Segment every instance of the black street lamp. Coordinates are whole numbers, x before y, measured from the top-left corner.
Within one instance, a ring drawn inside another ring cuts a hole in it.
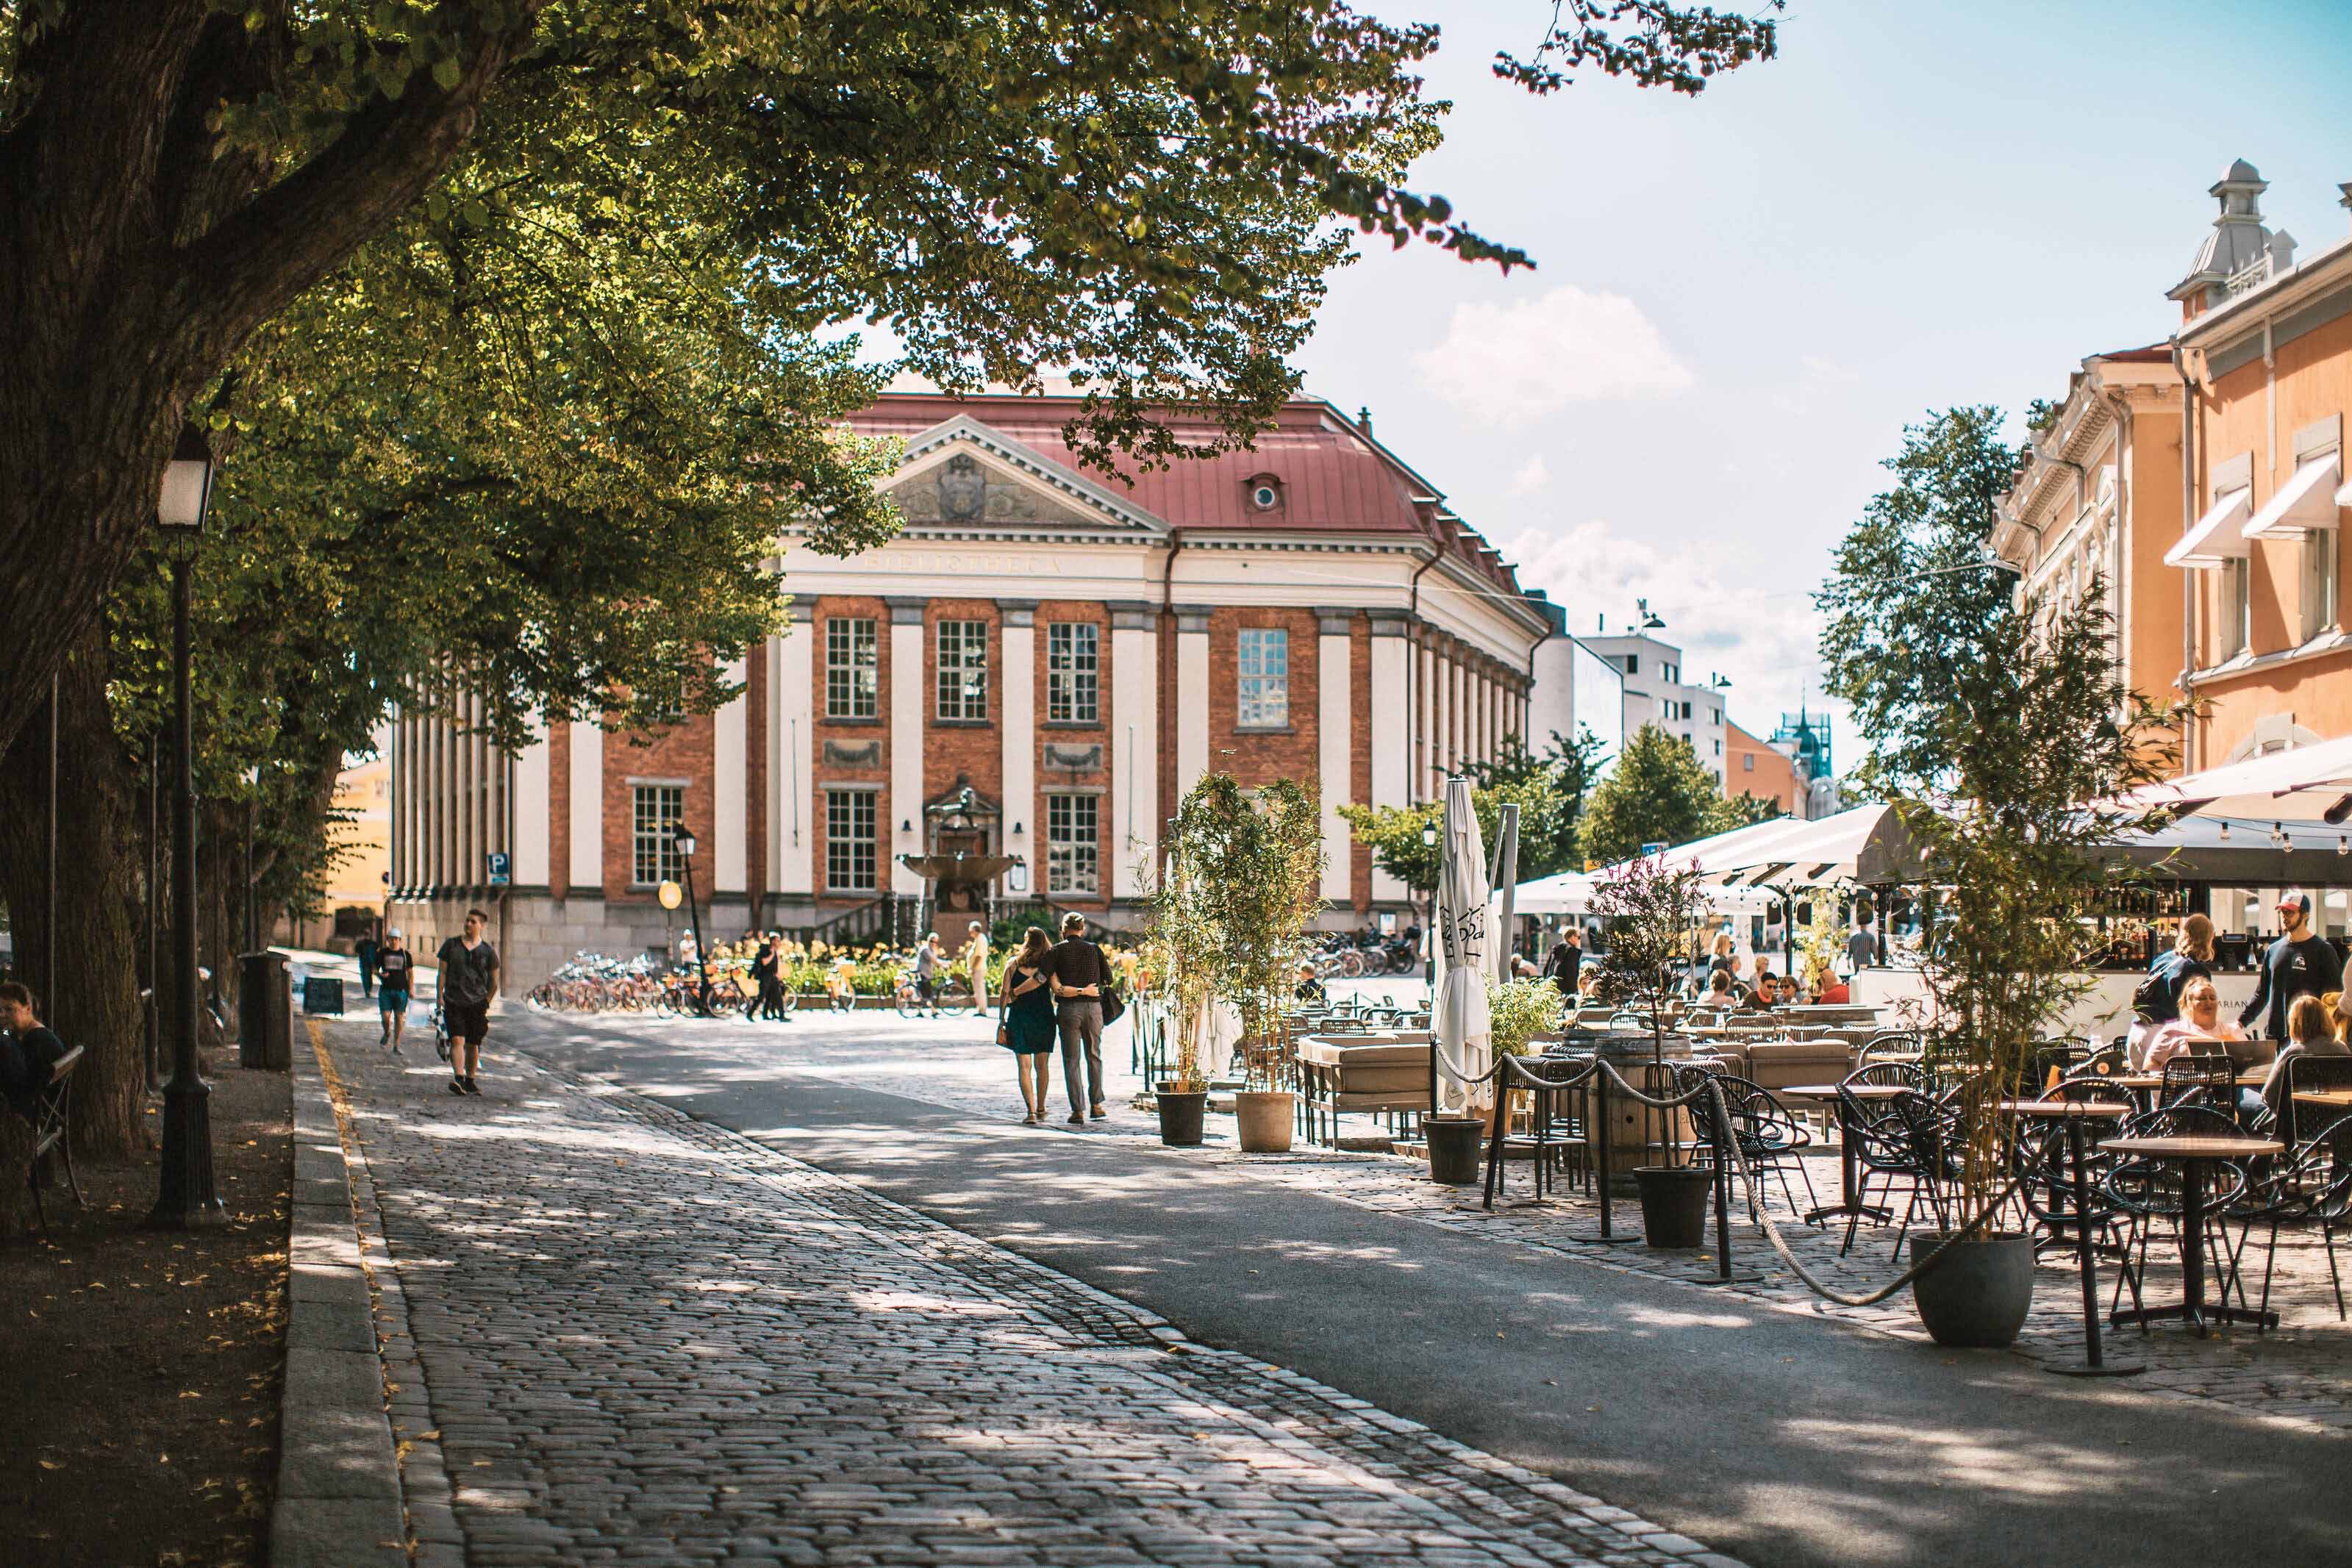
[[[1433,1007],[1437,935],[1434,929],[1435,915],[1434,901],[1437,889],[1434,880],[1430,890],[1430,908],[1423,937],[1425,953],[1424,963],[1424,981],[1431,988],[1431,997]],[[1434,823],[1425,823],[1421,834],[1424,850],[1434,851],[1439,843],[1439,831]],[[1443,868],[1442,863],[1434,869],[1434,876],[1442,879]]]
[[[157,510],[158,526],[176,541],[172,559],[174,704],[172,901],[174,971],[168,1023],[173,1072],[165,1084],[158,1198],[147,1223],[156,1228],[190,1228],[225,1224],[226,1215],[215,1188],[209,1123],[209,1087],[201,1077],[198,1051],[198,948],[194,793],[193,780],[190,612],[190,556],[193,541],[201,536],[212,486],[214,463],[203,431],[192,424],[183,430],[166,469]]]
[[[691,870],[691,859],[697,848],[697,838],[681,822],[673,832],[673,842],[681,857],[691,928],[695,938],[696,962],[695,978],[698,1009],[704,1017],[714,1017],[709,997],[708,973],[709,963],[704,946]]]

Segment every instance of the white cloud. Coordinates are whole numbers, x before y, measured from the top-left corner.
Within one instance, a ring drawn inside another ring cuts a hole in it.
[[[1818,713],[1823,706],[1817,653],[1821,620],[1807,591],[1768,591],[1754,587],[1745,563],[1717,540],[1670,536],[1629,538],[1601,520],[1555,528],[1524,529],[1500,546],[1525,587],[1542,589],[1566,610],[1567,630],[1578,637],[1596,634],[1596,617],[1606,615],[1610,634],[1627,632],[1640,598],[1667,624],[1657,637],[1684,650],[1684,680],[1700,685],[1718,672],[1735,683],[1724,694],[1727,715],[1751,733],[1769,737],[1782,711],[1796,712],[1801,700]],[[1850,737],[1841,727],[1836,740],[1844,745]]]
[[[1512,476],[1507,494],[1515,497],[1528,495],[1544,488],[1549,484],[1550,478],[1545,455],[1539,452],[1533,455]]]
[[[1694,378],[1636,305],[1622,296],[1563,286],[1536,298],[1507,304],[1465,303],[1455,307],[1444,341],[1417,356],[1417,364],[1435,392],[1449,402],[1478,408],[1507,427],[1557,411],[1570,402],[1665,396],[1691,387]]]

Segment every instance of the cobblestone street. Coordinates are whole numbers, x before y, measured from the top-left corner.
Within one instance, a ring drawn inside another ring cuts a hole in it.
[[[354,1181],[370,1251],[408,1517],[419,1563],[486,1565],[635,1561],[803,1563],[1654,1563],[1728,1564],[1700,1544],[1270,1364],[1192,1343],[1151,1314],[751,1142],[640,1098],[498,1056],[478,1100],[447,1097],[431,1058],[385,1059],[363,1025],[325,1028],[330,1084],[364,1163]]]
[[[2271,1300],[2283,1326],[2268,1334],[2240,1329],[2200,1341],[2172,1328],[2107,1333],[2109,1355],[2147,1365],[2132,1387],[2150,1394],[2210,1399],[2306,1430],[2352,1434],[2352,1329],[2336,1317],[2326,1256],[2314,1236],[2289,1230],[2281,1236]],[[1002,1052],[975,1040],[981,1027],[969,1020],[868,1020],[857,1027],[820,1014],[769,1028],[692,1021],[646,1025],[544,1019],[521,1022],[525,1039],[559,1028],[580,1033],[663,1031],[667,1039],[718,1041],[737,1059],[776,1075],[803,1075],[896,1093],[994,1121],[1017,1103]],[[1598,1204],[1562,1187],[1545,1207],[1483,1206],[1480,1189],[1433,1186],[1421,1159],[1298,1146],[1289,1156],[1244,1155],[1233,1143],[1231,1116],[1210,1116],[1208,1142],[1190,1157],[1247,1173],[1249,1179],[1331,1197],[1403,1219],[1545,1250],[1590,1267],[1686,1279],[1712,1271],[1714,1255],[1590,1245]],[[1742,1281],[1726,1290],[1775,1310],[1826,1317],[1925,1344],[1927,1339],[1906,1290],[1871,1308],[1832,1304],[1807,1288],[1769,1248],[1759,1228],[1745,1222],[1744,1208],[1735,1213],[1734,1252]],[[1774,1182],[1764,1194],[1785,1239],[1811,1271],[1847,1296],[1867,1294],[1900,1271],[1888,1261],[1893,1234],[1864,1226],[1849,1255],[1840,1257],[1843,1230],[1802,1226]],[[2084,1354],[2080,1300],[2072,1254],[2053,1251],[2043,1258],[2033,1311],[2016,1353],[2040,1362],[2074,1363]],[[1149,1112],[1125,1111],[1077,1135],[1158,1145],[1156,1124]],[[1143,1087],[1130,1072],[1123,1031],[1106,1043],[1111,1091],[1121,1099]],[[2150,1301],[2178,1293],[2178,1263],[2161,1245],[2154,1254],[2146,1288]],[[1833,1201],[1839,1178],[1834,1145],[1822,1145],[1807,1162],[1819,1198]],[[1639,1234],[1637,1205],[1619,1199],[1618,1226]],[[2261,1232],[2250,1250],[2252,1293],[2260,1293]],[[2115,1291],[2113,1263],[2101,1263],[2102,1305]],[[1512,1172],[1508,1197],[1528,1197],[1525,1171]],[[1349,1118],[1351,1135],[1375,1131],[1370,1118]]]

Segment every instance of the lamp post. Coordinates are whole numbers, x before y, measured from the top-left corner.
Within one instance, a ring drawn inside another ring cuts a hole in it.
[[[1424,981],[1431,988],[1433,1003],[1434,997],[1436,935],[1434,931],[1436,879],[1442,879],[1443,868],[1441,864],[1434,868],[1434,876],[1430,891],[1431,903],[1423,934],[1424,952]],[[1424,850],[1434,851],[1438,845],[1440,835],[1436,826],[1432,822],[1423,828],[1421,836]]]
[[[704,946],[691,870],[691,859],[697,847],[697,838],[681,822],[674,831],[673,841],[681,857],[691,928],[695,938],[696,956],[696,985],[698,1009],[704,1017],[712,1016],[709,989],[708,957]]]
[[[157,510],[157,525],[175,540],[172,561],[174,708],[172,894],[173,969],[168,1027],[172,1054],[172,1075],[165,1084],[158,1198],[147,1223],[159,1228],[191,1228],[223,1224],[226,1216],[214,1186],[207,1085],[201,1076],[198,1054],[198,947],[191,686],[190,549],[202,531],[212,487],[213,462],[204,433],[192,424],[182,432],[166,469]]]
[[[259,951],[255,871],[255,842],[259,768],[257,764],[247,767],[245,777],[248,793],[245,819],[244,865],[244,887],[245,953]]]

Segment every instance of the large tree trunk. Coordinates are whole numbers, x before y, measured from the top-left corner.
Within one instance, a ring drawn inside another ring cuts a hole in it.
[[[43,1015],[63,1040],[87,1051],[74,1079],[73,1119],[76,1147],[104,1157],[123,1157],[143,1147],[144,1027],[137,995],[142,956],[135,911],[141,906],[136,872],[141,840],[133,831],[131,783],[111,727],[102,627],[94,627],[68,648],[58,679],[56,929],[49,927],[50,709],[46,695],[0,762],[0,891],[12,915],[19,972],[41,995]]]

